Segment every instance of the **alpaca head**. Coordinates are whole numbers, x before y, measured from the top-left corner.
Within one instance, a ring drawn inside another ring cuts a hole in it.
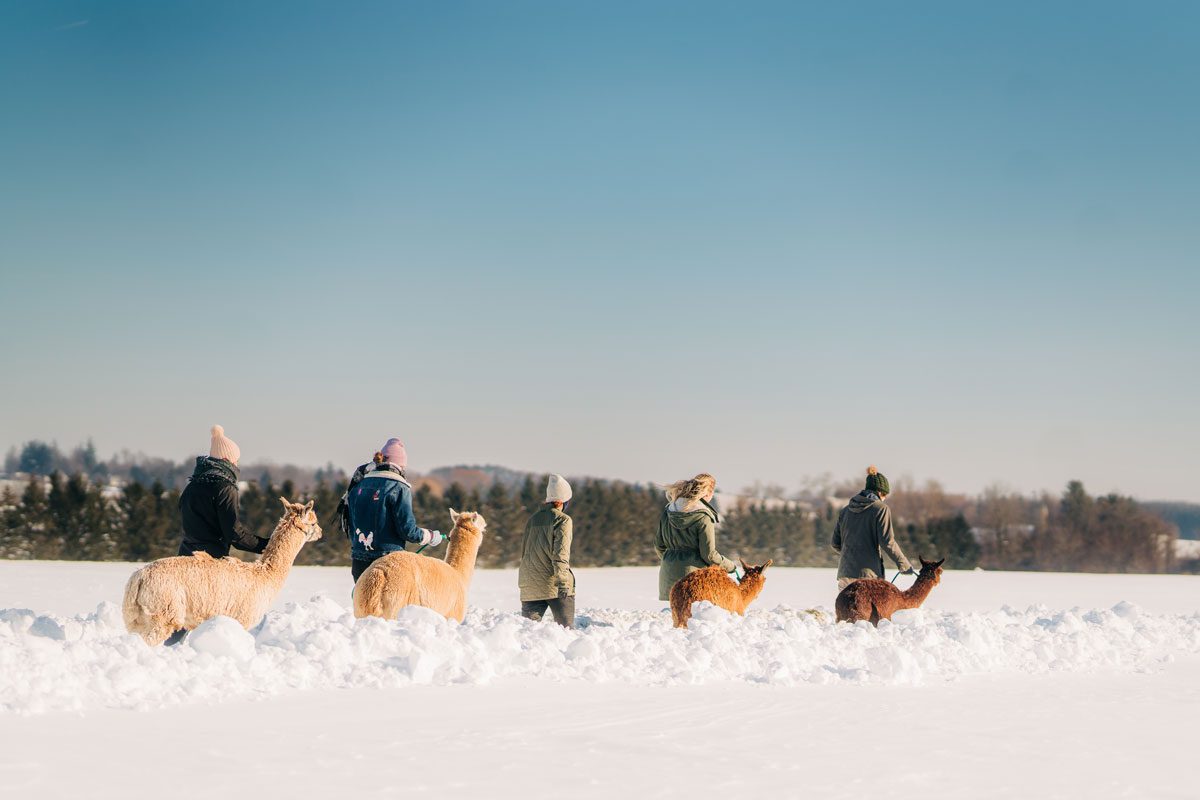
[[[320,539],[322,535],[322,530],[319,525],[317,516],[313,508],[314,502],[310,500],[307,504],[293,503],[280,496],[284,509],[284,518],[280,522],[292,522],[305,532],[305,543]]]
[[[945,559],[934,562],[926,561],[923,557],[919,557],[921,568],[918,578],[925,577],[931,579],[934,585],[939,584],[942,572],[942,566]]]
[[[764,570],[773,563],[773,559],[769,559],[761,565],[756,566],[747,564],[745,561],[739,558],[744,575],[741,581],[741,585],[751,588],[756,588],[760,589],[765,581]]]
[[[483,516],[477,512],[458,512],[451,507],[449,511],[453,526],[456,528],[462,526],[474,529],[478,534],[482,535],[486,528],[487,523]]]

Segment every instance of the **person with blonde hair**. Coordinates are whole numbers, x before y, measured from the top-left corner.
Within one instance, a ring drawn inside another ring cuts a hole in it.
[[[734,561],[722,555],[716,547],[715,525],[719,523],[719,515],[711,503],[716,487],[716,477],[703,472],[690,479],[679,481],[666,488],[667,504],[660,515],[655,548],[661,560],[659,579],[659,600],[669,601],[671,588],[677,581],[693,571],[715,565],[730,573],[736,573],[737,567]]]

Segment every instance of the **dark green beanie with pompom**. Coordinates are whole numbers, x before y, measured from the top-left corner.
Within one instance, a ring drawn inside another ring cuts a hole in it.
[[[890,485],[888,479],[883,474],[879,473],[874,465],[867,468],[866,490],[874,492],[878,494],[890,494]]]

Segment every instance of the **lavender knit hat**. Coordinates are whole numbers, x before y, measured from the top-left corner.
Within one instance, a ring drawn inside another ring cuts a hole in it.
[[[403,469],[407,467],[407,456],[404,444],[400,439],[394,437],[387,440],[380,451],[383,456],[385,461]]]

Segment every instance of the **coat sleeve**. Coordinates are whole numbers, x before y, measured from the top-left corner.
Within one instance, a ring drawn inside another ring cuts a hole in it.
[[[421,543],[425,533],[417,524],[413,510],[411,492],[405,485],[399,484],[399,492],[394,504],[393,513],[397,533],[407,541],[413,543]]]
[[[570,570],[570,554],[573,535],[573,522],[568,516],[555,531],[553,556],[554,572],[554,588],[559,589],[571,589],[572,578]]]
[[[659,523],[655,538],[655,550],[661,561],[667,550],[664,534],[664,526],[665,511],[660,516]]]
[[[222,542],[226,549],[231,546],[241,550],[253,553],[262,553],[268,541],[245,528],[238,517],[239,496],[236,486],[224,486],[218,493],[216,499],[216,512],[221,531]]]
[[[911,565],[898,545],[895,539],[894,529],[890,509],[885,506],[879,518],[879,539],[881,545],[900,570],[905,571],[911,569]]]
[[[842,535],[842,524],[844,517],[844,512],[838,514],[831,540],[831,547],[835,552],[840,554],[843,546]]]
[[[718,565],[727,572],[733,572],[736,568],[736,563],[720,554],[716,547],[715,538],[715,527],[711,519],[706,519],[703,526],[700,553],[703,560],[710,565]]]

